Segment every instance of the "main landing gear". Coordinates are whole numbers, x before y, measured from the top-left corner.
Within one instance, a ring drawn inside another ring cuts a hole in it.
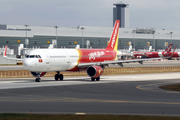
[[[100,76],[96,78],[91,78],[91,81],[96,81],[94,80],[99,81],[100,80]]]
[[[55,73],[55,77],[54,77],[57,82],[58,80],[58,79],[62,81],[63,79],[63,74],[58,74],[61,72],[58,71],[56,75]]]

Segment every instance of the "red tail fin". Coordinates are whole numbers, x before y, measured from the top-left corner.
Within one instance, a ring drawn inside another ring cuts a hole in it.
[[[5,46],[4,55],[2,56],[6,57],[7,51],[7,45]]]
[[[111,36],[110,41],[106,49],[111,50],[117,50],[118,45],[118,41],[119,31],[120,20],[116,20],[116,23],[115,23],[113,31]]]
[[[171,44],[166,48],[165,52],[170,52],[172,47],[172,44]]]

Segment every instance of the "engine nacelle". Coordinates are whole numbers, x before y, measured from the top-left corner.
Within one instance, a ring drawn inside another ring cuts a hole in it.
[[[31,74],[35,77],[38,77],[38,72],[32,72],[31,70]],[[45,75],[47,73],[45,72],[40,72],[39,75],[39,77],[41,77]]]
[[[97,78],[98,77],[103,73],[103,69],[99,66],[91,66],[87,68],[87,74],[92,78]]]

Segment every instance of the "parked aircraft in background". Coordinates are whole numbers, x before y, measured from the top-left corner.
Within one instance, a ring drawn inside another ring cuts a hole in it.
[[[170,51],[170,55],[172,55],[172,58],[175,57],[179,58],[180,56],[180,52],[173,52],[175,53],[171,52]]]
[[[155,58],[166,57],[170,57],[173,52],[171,52],[172,44],[171,44],[164,50],[166,51],[160,52],[136,52],[138,51],[133,52],[133,56],[138,59],[145,58]],[[173,56],[175,53],[174,51],[174,53]]]
[[[33,50],[26,55],[25,59],[23,59],[22,58],[24,67],[28,70],[31,71],[31,74],[36,77],[35,81],[40,83],[40,77],[45,76],[46,72],[50,72],[55,71],[58,73],[55,75],[55,80],[63,80],[64,77],[61,73],[60,75],[60,71],[81,71],[85,70],[93,82],[94,80],[98,81],[100,80],[100,76],[103,72],[104,69],[110,64],[118,64],[122,66],[122,63],[137,62],[141,63],[142,65],[142,61],[145,61],[149,59],[124,60],[120,60],[122,61],[117,60],[117,55],[119,29],[120,22],[121,21],[117,20],[114,27],[110,40],[110,41],[106,49],[37,49]],[[14,59],[12,58],[8,58],[6,55],[7,49],[7,45],[5,48],[4,57],[8,59]]]

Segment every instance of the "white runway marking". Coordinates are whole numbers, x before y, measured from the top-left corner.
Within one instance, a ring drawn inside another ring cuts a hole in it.
[[[110,83],[120,81],[140,81],[157,80],[175,79],[176,79],[180,78],[180,73],[178,72],[174,72],[176,73],[165,73],[147,74],[135,74],[117,75],[102,75],[100,81],[91,81],[89,77],[87,76],[80,76],[66,77],[65,76],[64,81],[55,81],[53,77],[45,77],[41,78],[41,82],[35,82],[34,78],[14,78],[1,79],[0,82],[0,89],[4,89],[21,88],[39,87],[52,86],[62,86],[73,85],[90,84],[91,84]]]

